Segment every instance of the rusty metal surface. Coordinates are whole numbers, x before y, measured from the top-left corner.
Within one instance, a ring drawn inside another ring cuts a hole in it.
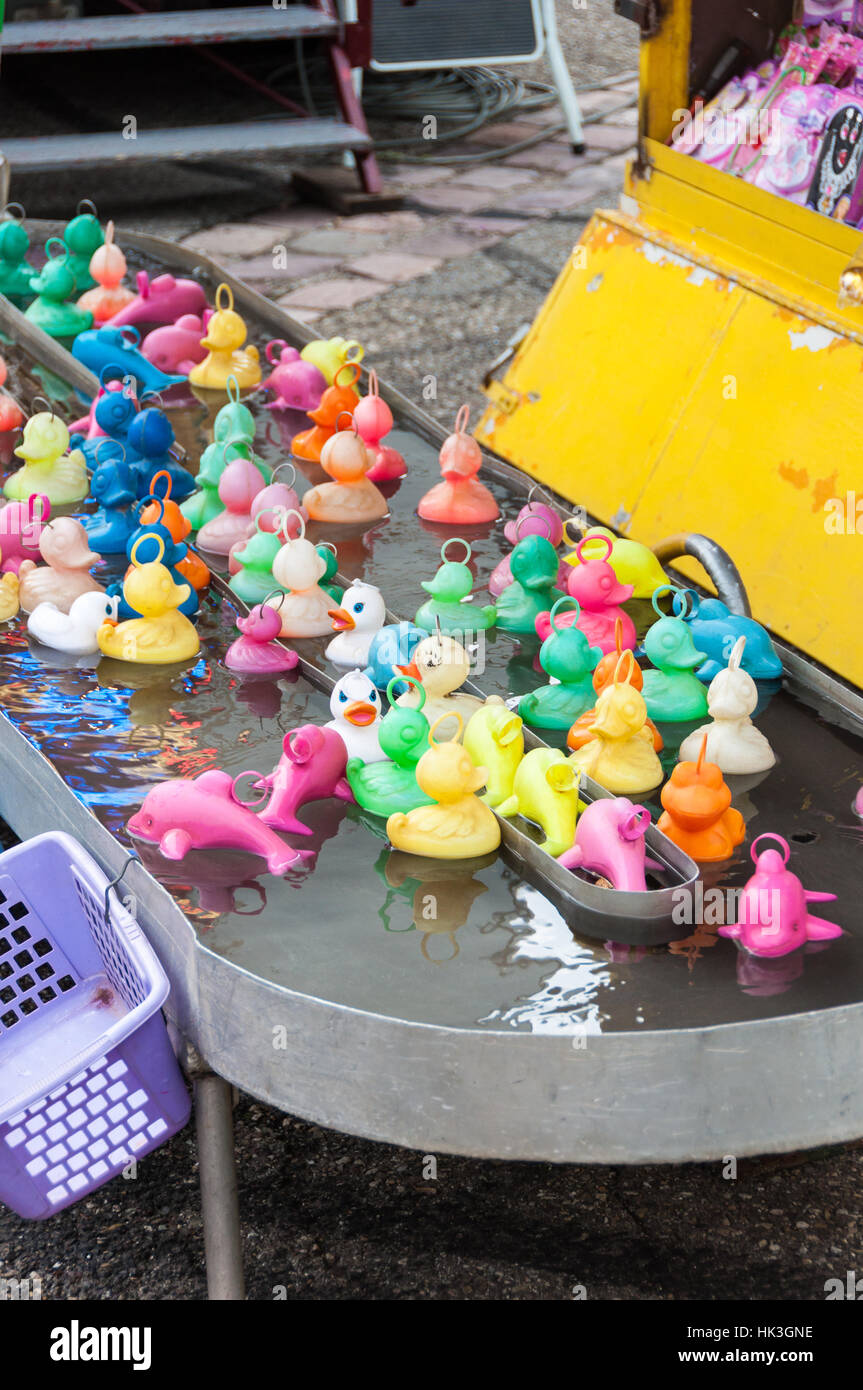
[[[3,55],[92,51],[135,48],[280,40],[337,33],[339,27],[336,21],[322,12],[304,4],[288,8],[260,7],[167,12],[35,22],[10,22],[3,28],[1,42]]]

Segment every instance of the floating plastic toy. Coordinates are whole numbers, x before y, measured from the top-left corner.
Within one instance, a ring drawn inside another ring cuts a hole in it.
[[[275,399],[266,403],[266,408],[272,410],[294,409],[308,412],[317,409],[328,382],[319,368],[311,362],[303,360],[299,351],[282,340],[272,340],[266,347],[266,359],[274,369],[262,383],[262,389],[272,391]],[[275,350],[279,350],[278,360],[274,356]]]
[[[277,642],[281,629],[281,617],[277,607],[267,601],[252,608],[247,617],[239,617],[236,624],[242,635],[228,647],[224,660],[227,668],[250,675],[270,675],[279,674],[295,669],[299,661],[297,654]],[[268,596],[276,598],[281,594]]]
[[[23,224],[24,210],[19,204],[8,204],[4,211],[3,219],[0,223],[0,292],[20,308],[32,298],[31,280],[36,272],[26,259],[29,248],[29,237]],[[20,209],[20,219],[13,214],[13,209]]]
[[[345,801],[353,801],[353,795],[345,775],[347,752],[343,740],[334,729],[308,724],[287,732],[283,740],[283,753],[274,772],[261,780],[271,795],[259,817],[276,831],[308,835],[314,832],[300,820],[297,814],[301,807],[310,802],[337,797]]]
[[[138,497],[149,497],[151,480],[156,473],[167,473],[171,481],[172,496],[179,501],[185,500],[196,488],[196,479],[174,458],[175,437],[172,425],[163,411],[155,407],[149,407],[140,411],[133,419],[128,428],[127,441],[131,454],[130,460],[138,478]]]
[[[518,541],[510,556],[511,581],[498,598],[496,608],[498,628],[514,633],[535,634],[537,619],[565,595],[555,587],[559,570],[558,556],[551,542],[542,535],[532,534]]]
[[[157,559],[169,571],[174,584],[188,589],[188,595],[178,604],[178,613],[192,619],[197,616],[199,605],[198,593],[190,583],[184,579],[179,567],[188,556],[188,550],[185,544],[175,542],[169,529],[161,523],[163,500],[155,497],[146,501],[156,506],[158,518],[138,527],[128,539],[126,550],[131,565],[126,572],[126,579],[133,573],[133,556],[137,554],[139,566]],[[117,582],[108,586],[108,592],[120,595],[119,618],[123,620],[145,616],[143,611],[130,604],[124,593],[123,583]],[[151,512],[153,506],[146,506],[146,511]]]
[[[404,457],[394,448],[382,444],[383,439],[393,427],[393,416],[388,404],[380,397],[377,374],[373,368],[369,374],[369,393],[361,398],[353,413],[355,423],[361,437],[374,456],[374,463],[367,475],[370,481],[375,482],[400,479],[408,473]]]
[[[142,526],[160,523],[167,528],[173,542],[178,545],[186,540],[191,531],[191,524],[181,511],[179,505],[172,499],[173,477],[167,470],[158,470],[150,480],[150,495],[155,499],[142,508],[139,519]],[[201,558],[188,548],[186,555],[175,565],[182,579],[199,592],[206,588],[211,578],[209,569]]]
[[[108,221],[104,243],[94,251],[89,264],[89,276],[96,284],[95,288],[87,289],[78,300],[78,308],[91,314],[93,323],[100,325],[107,322],[135,298],[133,292],[121,284],[128,266],[122,250],[114,243],[114,222]]]
[[[186,278],[176,278],[168,273],[157,276],[151,281],[146,271],[138,271],[136,278],[138,293],[112,319],[109,326],[119,327],[129,325],[150,325],[159,326],[176,324],[181,318],[191,315],[201,318],[207,310],[207,299],[203,289],[196,281]]]
[[[320,456],[320,466],[334,480],[309,489],[304,496],[303,504],[311,519],[336,524],[356,524],[373,522],[388,515],[387,501],[375,485],[369,481],[367,475],[372,462],[372,454],[354,429],[334,433],[323,446]]]
[[[611,542],[612,550],[608,558],[619,582],[633,585],[633,597],[641,599],[651,598],[658,587],[668,587],[668,580],[654,552],[641,543],[617,536],[606,527],[596,526],[585,531],[582,542],[598,537],[605,537]],[[568,565],[580,564],[577,547],[563,558]],[[585,557],[591,558],[590,551],[585,547]],[[596,554],[601,555],[601,548],[597,545]]]
[[[466,693],[457,693],[470,673],[470,661],[463,645],[450,635],[436,633],[425,638],[416,646],[410,664],[397,666],[397,674],[411,676],[420,681],[426,696],[424,711],[430,722],[437,722],[445,714],[460,715],[462,729],[484,701]],[[397,702],[401,706],[414,708],[419,706],[419,698],[415,689],[410,689],[399,696]]]
[[[618,661],[613,682],[605,687],[596,700],[595,715],[589,731],[591,736],[572,756],[572,761],[584,772],[610,791],[621,794],[643,794],[660,785],[664,776],[662,766],[655,752],[652,732],[647,726],[647,710],[642,694],[627,678],[627,665],[634,662],[632,651],[625,651]]]
[[[66,454],[69,444],[69,433],[67,427],[50,407],[31,416],[24,428],[22,441],[14,450],[15,455],[24,460],[24,466],[8,478],[4,486],[6,498],[26,501],[34,494],[46,496],[53,506],[70,504],[83,500],[89,493],[89,480],[83,456],[79,449]]]
[[[39,560],[40,556],[39,543],[43,527],[51,518],[51,503],[45,494],[34,493],[29,496],[26,502],[9,502],[0,507],[0,572],[17,574],[23,559]]]
[[[39,551],[46,565],[38,566],[31,560],[22,561],[19,570],[20,590],[19,597],[21,609],[30,614],[41,602],[50,602],[61,612],[68,613],[74,600],[84,593],[93,592],[104,593],[104,589],[90,576],[89,569],[99,561],[99,556],[89,548],[87,533],[80,522],[70,517],[59,517],[44,527],[39,542]]]
[[[429,724],[421,708],[425,698],[421,686],[416,681],[420,694],[420,706],[416,709],[401,708],[394,703],[394,690],[399,678],[393,678],[388,685],[387,696],[392,706],[381,722],[378,733],[379,743],[389,761],[380,761],[366,765],[358,758],[350,758],[347,765],[347,777],[356,800],[361,807],[384,818],[399,812],[406,813],[419,806],[433,804],[433,799],[422,790],[416,780],[416,765],[429,746]]]
[[[618,626],[615,631],[616,644],[614,651],[603,656],[594,671],[592,681],[595,692],[599,694],[614,681],[619,659],[623,652],[623,648],[617,638]],[[592,738],[591,727],[595,717],[595,708],[591,708],[578,718],[570,729],[567,736],[567,744],[573,750],[580,748]],[[643,686],[643,672],[634,659],[621,667],[622,679],[640,691]],[[652,720],[648,718],[645,726],[651,733],[654,749],[657,753],[663,751],[664,743],[662,737]],[[622,639],[622,624],[618,628]]]
[[[705,654],[695,647],[688,625],[678,617],[664,616],[656,601],[662,591],[676,592],[666,583],[652,595],[652,604],[660,619],[649,628],[644,640],[644,650],[655,669],[644,672],[643,691],[647,710],[652,719],[667,722],[681,722],[700,718],[707,714],[707,689],[692,672],[705,661]]]
[[[508,521],[504,527],[504,535],[513,547],[532,534],[545,537],[555,549],[560,546],[564,535],[564,525],[558,513],[545,503],[532,501],[529,496],[528,503],[520,510],[515,520]],[[493,598],[497,598],[512,582],[511,555],[506,555],[496,566],[489,580],[488,589]],[[569,570],[561,557],[558,563],[557,587],[565,593]]]
[[[493,809],[513,795],[515,774],[524,754],[523,720],[520,716],[508,708],[500,697],[492,696],[469,718],[463,737],[464,746],[475,764],[487,768],[486,792],[481,799]]]
[[[321,462],[324,447],[337,431],[351,429],[353,412],[358,402],[354,386],[360,374],[360,367],[354,362],[348,362],[337,370],[333,384],[325,390],[317,407],[306,412],[313,423],[313,428],[298,433],[292,440],[291,449],[295,457],[308,461]],[[348,384],[340,384],[345,371],[353,377]],[[368,454],[368,468],[372,466],[373,458]],[[343,416],[346,423],[339,424]]]
[[[234,309],[233,292],[227,284],[221,283],[217,289],[215,299],[215,312],[207,323],[205,337],[200,341],[208,353],[203,361],[195,365],[189,373],[189,383],[207,389],[226,390],[229,378],[233,378],[241,389],[257,386],[262,378],[258,349],[253,346],[243,349],[247,336],[246,322]]]
[[[429,747],[416,766],[416,779],[419,786],[433,804],[417,807],[406,814],[398,812],[388,818],[386,828],[387,835],[394,847],[407,852],[438,859],[464,859],[491,853],[499,847],[501,836],[500,826],[494,812],[474,794],[486,784],[487,770],[483,767],[476,768],[469,755],[457,741],[437,743],[433,735],[444,719],[437,719],[429,730]],[[458,716],[460,738],[463,731],[462,716]]]
[[[0,432],[6,432],[14,430],[20,427],[24,420],[24,412],[15,400],[7,392],[3,391],[0,394]]]
[[[386,690],[393,677],[397,677],[401,669],[409,666],[416,648],[427,635],[425,631],[406,621],[386,625],[373,635],[369,648],[365,673],[379,690]]]
[[[129,608],[143,615],[120,623],[104,622],[97,633],[98,646],[106,656],[129,662],[145,664],[165,664],[189,660],[198,656],[200,648],[197,632],[188,618],[176,610],[188,599],[192,590],[188,584],[176,585],[168,569],[158,559],[145,563],[137,562],[137,549],[148,540],[146,536],[136,543],[131,558],[133,569],[123,582],[123,597]]]
[[[432,597],[418,609],[415,620],[417,626],[433,633],[439,627],[441,631],[458,635],[486,630],[494,625],[496,618],[495,606],[475,607],[469,601],[474,581],[468,562],[471,556],[471,547],[467,541],[454,537],[444,543],[440,551],[442,563],[432,581],[422,581],[422,586]],[[454,543],[464,547],[464,557],[462,561],[447,560],[447,552]]]
[[[124,457],[110,457],[102,461],[97,453],[97,463],[90,485],[91,495],[101,504],[97,511],[81,518],[90,547],[102,555],[124,554],[130,537],[137,526],[136,516],[129,506],[136,500],[138,480],[136,473]]]
[[[356,581],[345,591],[340,608],[330,610],[329,617],[337,634],[328,645],[325,653],[326,657],[336,665],[353,669],[367,665],[372,639],[384,624],[386,616],[385,602],[379,589],[362,581]]]
[[[752,677],[744,670],[742,665],[747,638],[742,635],[734,644],[727,666],[713,678],[707,692],[708,709],[712,722],[694,731],[680,744],[679,760],[692,760],[697,758],[703,735],[707,737],[706,757],[718,766],[725,775],[765,772],[775,765],[775,756],[766,737],[754,726],[750,717],[758,702],[758,690]]]
[[[579,799],[580,772],[560,750],[545,747],[533,749],[525,755],[515,772],[513,794],[497,808],[499,814],[506,817],[519,815],[539,826],[546,835],[542,848],[555,857],[572,847],[578,812],[584,808]]]
[[[418,507],[419,516],[428,521],[457,526],[482,525],[495,520],[499,514],[499,508],[488,488],[476,479],[482,463],[481,450],[476,440],[466,433],[470,413],[468,405],[463,405],[458,413],[454,433],[445,440],[440,451],[440,464],[443,480],[423,496]]]
[[[764,832],[751,845],[751,856],[756,868],[739,897],[736,924],[719,927],[718,934],[738,941],[742,947],[753,955],[766,958],[783,956],[810,942],[822,942],[838,938],[844,933],[838,925],[810,914],[808,903],[834,901],[837,897],[834,893],[805,890],[799,878],[787,868],[790,855],[789,845],[782,837],[771,832]],[[783,847],[781,853],[772,848],[758,852],[757,847],[765,839],[773,840]]]
[[[100,378],[106,367],[115,368],[124,376],[132,377],[141,391],[158,392],[174,385],[183,384],[186,378],[180,375],[163,373],[138,350],[140,336],[136,328],[129,326],[118,328],[106,325],[100,328],[90,328],[84,332],[79,332],[72,345],[72,354]]]
[[[348,364],[361,362],[364,355],[364,347],[356,340],[347,340],[341,337],[334,337],[328,340],[315,340],[305,345],[300,354],[303,361],[314,365],[323,375],[328,385],[333,385],[341,367]]]
[[[92,404],[86,436],[73,426],[69,427],[72,447],[80,448],[89,469],[95,468],[98,456],[102,461],[110,456],[123,457],[131,464],[138,457],[128,440],[128,431],[140,408],[132,383],[132,378],[127,378],[127,383],[111,378],[112,369],[108,367],[102,372],[102,386]],[[118,445],[116,450],[108,449],[106,441]]]
[[[257,515],[254,532],[243,544],[232,549],[231,554],[240,568],[229,579],[229,587],[246,603],[251,605],[263,602],[273,590],[272,565],[282,545],[282,539],[278,533],[270,530],[265,526],[268,519],[267,511]],[[276,519],[281,519],[283,514],[280,509],[272,509]]]
[[[336,683],[331,694],[330,707],[333,719],[324,727],[335,731],[342,738],[349,758],[359,758],[364,764],[386,759],[387,755],[380,746],[379,735],[381,716],[381,698],[373,683],[358,669],[349,672]]]
[[[229,462],[222,473],[218,486],[218,493],[224,509],[199,529],[197,540],[200,548],[222,555],[227,555],[236,543],[244,541],[252,524],[251,517],[251,507],[263,485],[260,472],[252,462],[240,454]],[[222,446],[226,458],[228,448],[237,448],[232,440]]]
[[[335,604],[340,605],[345,592],[344,588],[333,582],[338,570],[338,557],[336,548],[332,542],[320,542],[316,547],[318,553],[324,562],[325,568],[320,581],[320,587],[329,594]],[[306,514],[301,507],[301,513],[304,518]],[[287,531],[287,525],[282,530]]]
[[[594,692],[591,675],[603,653],[600,647],[592,647],[578,626],[559,627],[557,619],[561,604],[575,604],[575,617],[579,615],[577,601],[565,596],[556,602],[550,614],[551,633],[543,643],[539,653],[539,663],[553,681],[520,698],[518,712],[529,725],[542,728],[566,730],[593,704]]]
[[[45,333],[54,338],[70,338],[92,327],[93,318],[91,313],[68,301],[76,288],[76,278],[64,243],[58,238],[50,238],[46,243],[47,260],[41,271],[30,279],[30,288],[36,296],[25,311],[25,316]],[[52,249],[57,247],[61,249],[57,255]]]
[[[94,655],[99,649],[98,634],[104,624],[116,622],[118,600],[102,591],[91,591],[79,595],[71,605],[68,612],[47,601],[37,605],[28,618],[27,627],[30,634],[43,645],[73,656]]]
[[[765,628],[752,618],[732,613],[719,598],[703,598],[690,588],[675,595],[675,613],[686,622],[696,645],[707,654],[707,658],[696,674],[703,682],[708,683],[723,670],[736,641],[742,636],[747,640],[741,668],[755,680],[780,680],[783,673],[782,663]],[[689,602],[688,612],[678,611],[678,606],[682,610],[687,598]]]
[[[95,252],[103,244],[104,235],[95,206],[90,200],[86,199],[79,202],[75,216],[65,225],[63,239],[68,250],[69,259],[79,292],[92,288],[97,284],[90,274],[90,263]]]
[[[148,792],[139,810],[132,816],[127,825],[129,834],[158,845],[162,855],[171,860],[182,860],[191,849],[231,848],[247,851],[264,859],[271,873],[280,875],[306,859],[306,852],[297,850],[287,844],[252,811],[237,801],[234,791],[235,778],[220,770],[210,770],[193,779],[175,779],[158,784]]]
[[[149,361],[166,374],[187,376],[195,366],[203,361],[206,356],[206,348],[201,344],[206,330],[205,319],[194,314],[181,315],[175,323],[155,328],[142,341],[141,352]]]
[[[331,595],[320,587],[320,581],[327,571],[327,562],[312,543],[305,538],[305,522],[298,513],[293,513],[300,521],[300,532],[298,536],[286,538],[273,562],[273,579],[285,592],[279,609],[282,619],[281,635],[288,638],[325,636],[332,633],[330,614],[333,602]],[[288,535],[283,525],[282,536]]]
[[[646,864],[645,835],[651,821],[649,810],[623,797],[597,799],[583,810],[577,822],[574,845],[559,857],[559,862],[568,869],[583,869],[607,879],[613,889],[631,892],[646,892],[645,868]]]
[[[558,626],[568,626],[575,622],[591,644],[599,646],[605,655],[614,652],[616,643],[615,631],[620,624],[620,645],[625,649],[635,650],[637,637],[635,625],[631,617],[619,606],[632,598],[633,586],[620,584],[608,559],[612,549],[612,542],[606,537],[600,537],[597,541],[606,543],[605,557],[589,557],[584,553],[586,546],[596,546],[597,540],[591,538],[580,542],[576,551],[582,561],[568,573],[568,593],[581,605],[577,615],[564,614]],[[544,639],[548,634],[543,614],[537,621],[537,634]]]
[[[660,795],[664,809],[657,828],[698,862],[716,862],[730,857],[734,849],[745,838],[745,824],[742,816],[731,804],[732,795],[717,764],[706,761],[707,734],[702,739],[697,761],[678,762]]]
[[[6,622],[17,616],[20,607],[19,598],[19,582],[15,573],[7,572],[0,577],[0,622]]]

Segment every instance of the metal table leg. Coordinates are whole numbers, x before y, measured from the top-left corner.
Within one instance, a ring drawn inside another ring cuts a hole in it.
[[[195,1102],[201,1196],[209,1300],[243,1301],[245,1292],[233,1133],[231,1086],[218,1075],[208,1074],[195,1079]]]

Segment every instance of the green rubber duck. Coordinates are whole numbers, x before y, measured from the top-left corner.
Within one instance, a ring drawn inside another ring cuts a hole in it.
[[[242,549],[234,552],[234,557],[242,567],[229,581],[229,588],[251,607],[263,602],[272,593],[280,588],[275,582],[272,572],[272,564],[283,543],[283,537],[278,532],[272,533],[262,529],[260,525],[261,517],[266,513],[261,513],[256,519],[257,530],[246,542]]]
[[[235,377],[229,377],[226,384],[228,401],[216,414],[213,425],[213,442],[205,448],[201,455],[197,477],[198,490],[181,504],[180,509],[196,531],[223,511],[223,504],[218,494],[218,484],[225,466],[225,447],[229,442],[236,445],[236,454],[251,459],[259,469],[267,484],[270,480],[270,469],[254,452],[255,420],[251,410],[240,401],[240,390]]]
[[[22,221],[9,215],[0,224],[0,292],[12,301],[18,308],[24,308],[33,297],[31,281],[35,273],[33,267],[25,260],[29,246],[29,238]]]
[[[484,631],[495,625],[497,613],[494,604],[477,609],[468,601],[473,589],[473,576],[467,563],[471,556],[471,547],[467,541],[454,537],[443,544],[440,552],[442,563],[433,580],[421,584],[432,597],[416,613],[415,624],[431,634],[438,629],[453,636],[469,631]],[[447,549],[454,543],[464,546],[465,553],[463,561],[446,561]]]
[[[335,546],[330,542],[323,542],[315,547],[318,554],[325,562],[326,568],[318,583],[321,588],[333,598],[337,605],[341,606],[345,589],[332,582],[338,570],[338,558]]]
[[[26,317],[50,336],[56,338],[71,338],[93,326],[93,315],[88,311],[79,309],[76,303],[66,302],[76,292],[77,282],[63,241],[58,238],[50,238],[46,244],[47,260],[41,272],[30,279],[30,288],[37,296],[25,311]],[[63,254],[51,255],[51,246],[60,247]]]
[[[577,719],[595,704],[596,696],[592,682],[592,673],[604,653],[601,648],[591,646],[584,634],[575,626],[559,629],[555,623],[556,614],[563,604],[575,606],[577,615],[580,610],[576,600],[567,596],[556,601],[550,612],[552,631],[540,648],[539,661],[546,673],[558,683],[545,685],[520,699],[517,711],[526,722],[535,727],[567,731]]]
[[[548,612],[564,595],[555,586],[559,565],[558,553],[548,539],[533,533],[517,543],[511,554],[510,565],[513,580],[499,596],[497,602],[497,627],[510,632],[535,634],[536,619],[542,613]]]
[[[652,604],[659,618],[648,630],[643,643],[645,653],[655,669],[645,670],[642,692],[650,719],[662,722],[682,722],[702,718],[708,711],[706,686],[693,674],[707,659],[706,654],[697,650],[687,625],[681,618],[664,615],[657,601],[663,592],[675,593],[671,585],[658,586],[652,597]]]
[[[417,807],[436,804],[419,788],[415,773],[417,762],[429,746],[429,723],[422,710],[426,697],[421,682],[410,676],[395,676],[388,683],[386,694],[391,708],[380,723],[378,736],[381,747],[389,760],[366,764],[359,758],[350,758],[347,763],[346,776],[357,802],[363,809],[383,817],[399,812],[405,813]],[[395,688],[407,680],[418,688],[420,702],[417,709],[395,705]]]
[[[94,204],[88,200],[82,200],[79,204],[75,215],[66,225],[64,232],[64,240],[68,250],[71,267],[75,276],[78,291],[82,292],[95,287],[97,283],[90,273],[90,261],[95,251],[104,244],[104,232],[99,222]],[[93,211],[84,211],[87,207]]]

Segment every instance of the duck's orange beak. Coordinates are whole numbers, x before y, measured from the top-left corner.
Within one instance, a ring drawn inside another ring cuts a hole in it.
[[[367,702],[356,701],[348,705],[344,712],[344,718],[351,724],[358,727],[366,727],[375,721],[378,712],[375,706]]]
[[[396,665],[394,668],[399,674],[411,677],[419,681],[422,679],[421,674],[415,662],[412,661],[408,666]]]
[[[350,630],[354,629],[356,625],[353,617],[348,611],[343,608],[338,608],[327,610],[327,615],[330,619],[333,627],[337,632]]]

